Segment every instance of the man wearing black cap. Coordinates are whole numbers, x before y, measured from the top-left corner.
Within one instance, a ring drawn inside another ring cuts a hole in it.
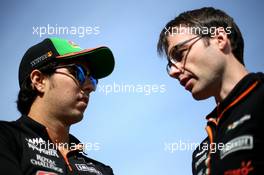
[[[165,53],[168,62],[167,69],[169,76],[178,80],[183,87],[192,94],[193,98],[197,100],[202,100],[213,96],[217,104],[215,108],[206,118],[207,122],[206,130],[208,135],[197,148],[193,154],[192,170],[193,174],[204,175],[236,175],[263,174],[264,159],[263,155],[264,139],[263,133],[264,119],[264,74],[260,72],[258,73],[251,73],[247,71],[244,65],[243,56],[244,43],[242,35],[237,25],[231,17],[221,10],[210,7],[206,7],[182,13],[169,22],[161,32],[158,44],[158,50],[160,54]],[[195,125],[195,123],[190,123],[190,125]]]
[[[57,38],[48,38],[40,43],[29,48],[22,59],[19,69],[19,81],[20,89],[17,102],[17,106],[22,115],[17,121],[11,122],[0,121],[0,174],[20,175],[24,174],[49,175],[66,174],[113,175],[112,168],[85,156],[83,152],[85,145],[80,143],[76,138],[69,133],[70,126],[82,120],[84,112],[88,104],[90,93],[96,90],[98,79],[108,76],[114,70],[114,58],[110,49],[106,47],[101,47],[83,50],[73,42]]]

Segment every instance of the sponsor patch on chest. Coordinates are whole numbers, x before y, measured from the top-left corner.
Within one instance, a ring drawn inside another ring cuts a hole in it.
[[[253,136],[251,135],[244,135],[235,138],[227,142],[224,146],[222,150],[220,150],[220,158],[222,159],[226,156],[234,152],[242,150],[246,150],[253,149]]]

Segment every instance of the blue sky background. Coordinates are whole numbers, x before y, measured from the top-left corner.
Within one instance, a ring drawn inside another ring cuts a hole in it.
[[[68,1],[56,0],[37,1],[29,0],[25,1],[3,0],[0,6],[0,17],[1,21],[0,36],[1,61],[0,68],[0,120],[16,120],[20,115],[16,109],[16,99],[19,88],[18,83],[18,66],[23,55],[28,48],[46,38],[55,36],[69,39],[74,41],[84,48],[106,45],[112,49],[116,62],[115,70],[108,78],[101,80],[97,92],[91,95],[89,104],[82,122],[72,126],[71,132],[83,142],[94,144],[92,148],[88,148],[89,156],[111,166],[116,175],[164,175],[175,174],[186,175],[191,174],[191,156],[193,150],[189,149],[184,151],[178,150],[173,151],[168,149],[167,145],[171,143],[198,143],[207,135],[204,129],[206,122],[203,117],[216,106],[213,99],[198,102],[192,99],[191,95],[180,86],[177,81],[168,77],[165,69],[166,61],[158,57],[156,51],[156,46],[159,34],[166,23],[180,13],[184,11],[207,6],[211,6],[222,9],[233,17],[243,33],[245,44],[245,62],[249,71],[263,71],[264,61],[262,54],[263,48],[263,22],[264,14],[262,1],[254,0],[224,0],[220,1],[212,0],[158,0],[154,1],[148,0],[136,0],[132,1],[110,0],[106,1],[100,0],[93,1],[89,0]],[[41,37],[34,32],[33,27],[46,26],[56,26],[77,27],[83,26],[99,27],[99,34],[93,33],[80,38],[80,35],[45,35]],[[148,92],[113,92],[106,94],[105,87],[115,85],[162,86],[162,90],[148,94]]]

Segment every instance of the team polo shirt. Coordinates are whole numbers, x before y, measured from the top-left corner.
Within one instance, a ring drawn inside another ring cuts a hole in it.
[[[264,114],[264,73],[250,73],[243,78],[233,89],[225,99],[206,117],[207,121],[206,132],[207,130],[208,135],[193,153],[192,172],[196,175],[248,175],[263,174],[264,160]]]
[[[54,144],[49,137],[46,129],[44,126],[27,116],[23,116],[16,121],[10,122],[0,121],[0,174],[11,175],[82,175],[113,175],[112,168],[97,161],[87,157],[81,148],[82,144],[74,136],[70,135],[70,141],[68,147],[72,150],[64,157],[58,150],[58,145]]]

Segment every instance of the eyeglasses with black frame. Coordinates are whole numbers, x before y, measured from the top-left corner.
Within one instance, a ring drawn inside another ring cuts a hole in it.
[[[171,68],[173,65],[176,66],[176,62],[177,63],[182,61],[182,59],[186,59],[186,58],[192,47],[195,43],[203,37],[202,35],[199,35],[182,42],[181,42],[173,47],[170,51],[168,55],[168,63],[166,69],[168,74],[170,74]],[[184,47],[185,45],[194,40],[196,41],[189,45],[185,47]],[[182,54],[186,51],[187,51],[185,55]],[[198,39],[196,40],[194,39]]]
[[[60,65],[53,68],[53,69],[66,68],[68,69],[69,73],[55,71],[55,73],[58,73],[66,75],[70,76],[69,75],[69,74],[73,76],[77,81],[80,87],[84,85],[85,81],[89,80],[91,83],[93,87],[93,91],[95,91],[98,83],[98,80],[90,75],[90,74],[89,70],[85,69],[82,65],[76,64],[69,64],[65,65]]]

